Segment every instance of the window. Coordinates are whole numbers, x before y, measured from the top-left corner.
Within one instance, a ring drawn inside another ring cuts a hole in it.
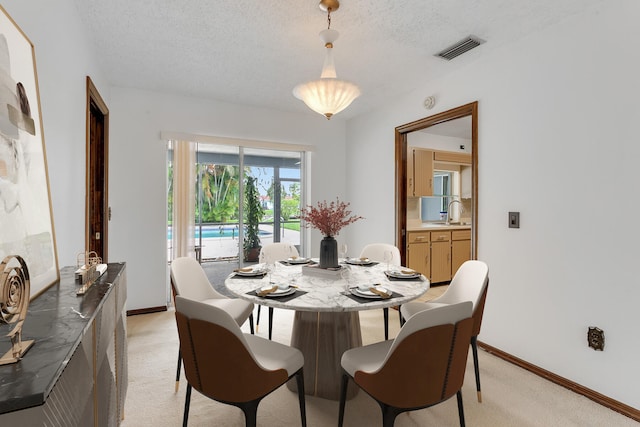
[[[424,222],[435,222],[447,220],[448,209],[449,203],[453,200],[459,198],[460,191],[456,187],[456,183],[459,183],[459,172],[435,170],[433,177],[433,197],[421,197],[421,220]]]

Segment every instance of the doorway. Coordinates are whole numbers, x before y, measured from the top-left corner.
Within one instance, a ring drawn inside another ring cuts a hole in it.
[[[86,195],[85,251],[94,252],[101,258],[103,263],[107,263],[108,253],[108,223],[109,219],[108,194],[108,132],[109,112],[107,107],[91,79],[87,75],[86,135]]]
[[[472,143],[471,154],[472,158],[471,171],[471,195],[472,199],[471,208],[471,259],[477,259],[478,215],[478,102],[476,101],[441,113],[396,127],[395,132],[395,172],[396,240],[396,246],[401,249],[402,264],[407,265],[406,253],[407,243],[407,202],[408,198],[407,183],[408,172],[407,161],[407,153],[408,149],[407,138],[409,133],[422,130],[433,126],[469,116],[471,117],[471,137]]]

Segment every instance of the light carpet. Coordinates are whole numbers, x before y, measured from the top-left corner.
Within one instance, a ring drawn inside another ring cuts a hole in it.
[[[477,403],[472,359],[470,351],[463,391],[465,417],[468,426],[515,426],[519,427],[536,426],[602,426],[639,427],[637,422],[481,350],[479,353],[483,403]],[[175,322],[174,311],[128,317],[128,347],[129,379],[123,427],[182,425],[186,383],[183,374],[178,393],[174,392],[176,364],[179,344]],[[189,426],[241,427],[245,425],[244,416],[240,409],[208,399],[194,390],[191,403]],[[300,417],[297,395],[283,386],[265,398],[258,407],[258,426],[300,426]],[[456,398],[452,398],[442,404],[426,409],[400,414],[394,426],[459,426]],[[372,398],[360,391],[356,397],[347,401],[344,426],[382,426],[380,408]],[[307,423],[309,427],[337,426],[339,402],[306,396]],[[363,344],[384,340],[382,310],[360,311]],[[293,312],[276,309],[274,313],[274,341],[289,344]],[[400,329],[396,310],[390,310],[390,336],[394,337]],[[258,335],[267,337],[266,315]],[[430,296],[443,290],[433,287]],[[242,329],[248,332],[248,323]]]

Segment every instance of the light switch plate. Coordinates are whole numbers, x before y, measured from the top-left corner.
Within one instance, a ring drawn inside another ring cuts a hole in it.
[[[509,212],[508,215],[508,224],[509,228],[520,228],[520,220],[519,215],[520,217],[520,212]]]

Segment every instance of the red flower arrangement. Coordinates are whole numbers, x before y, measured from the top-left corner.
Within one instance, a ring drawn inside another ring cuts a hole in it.
[[[336,201],[329,204],[325,201],[317,203],[317,206],[308,206],[301,210],[301,219],[305,221],[305,227],[313,227],[319,230],[323,235],[333,237],[337,235],[342,228],[359,220],[364,219],[362,216],[354,215],[348,208],[350,204],[340,201],[336,197]]]

